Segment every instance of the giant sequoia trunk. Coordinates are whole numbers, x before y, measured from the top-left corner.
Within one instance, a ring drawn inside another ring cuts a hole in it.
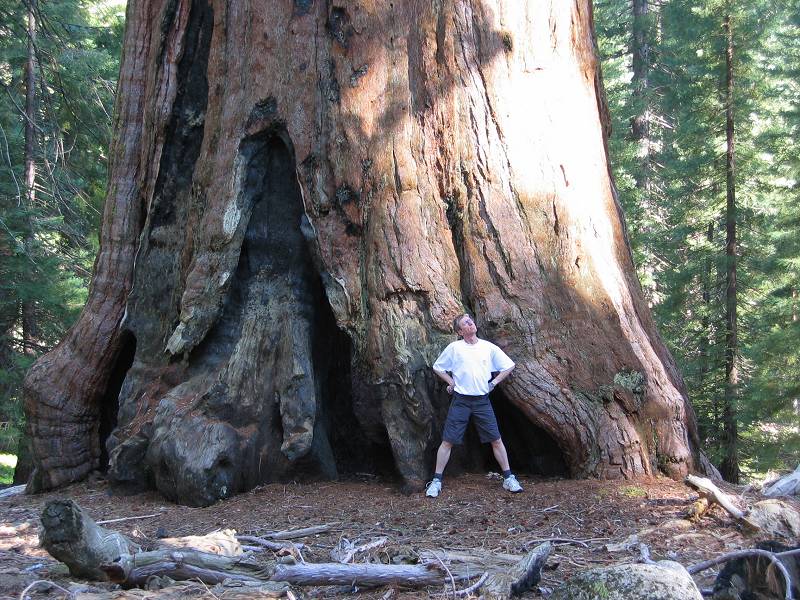
[[[522,471],[616,478],[663,471],[675,476],[700,467],[694,418],[675,364],[659,338],[639,290],[608,166],[604,140],[605,108],[593,35],[590,2],[450,0],[210,2],[206,0],[130,0],[120,83],[112,170],[101,246],[88,306],[65,341],[33,367],[26,382],[26,406],[37,468],[29,489],[57,487],[107,463],[112,480],[155,487],[179,502],[205,504],[263,482],[301,475],[333,476],[343,471],[397,472],[412,488],[428,475],[449,399],[429,367],[452,335],[450,320],[465,309],[477,317],[480,335],[498,343],[519,365],[494,399],[513,464]],[[467,451],[460,458],[466,466],[480,454]]]

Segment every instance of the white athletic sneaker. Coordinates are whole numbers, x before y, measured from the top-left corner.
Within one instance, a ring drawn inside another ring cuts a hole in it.
[[[503,488],[508,491],[514,493],[522,492],[523,488],[522,487],[514,475],[513,474],[503,480]]]
[[[438,497],[439,494],[442,488],[442,484],[441,480],[437,479],[433,479],[428,485],[426,491],[426,497]]]

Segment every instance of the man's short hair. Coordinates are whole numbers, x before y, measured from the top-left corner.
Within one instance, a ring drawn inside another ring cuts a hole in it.
[[[455,333],[459,333],[460,326],[460,322],[464,317],[468,316],[467,313],[461,313],[454,318],[453,323],[453,329]]]

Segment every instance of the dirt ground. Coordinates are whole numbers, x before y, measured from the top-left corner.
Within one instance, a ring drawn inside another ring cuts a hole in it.
[[[402,547],[413,553],[425,550],[463,550],[522,554],[543,539],[554,539],[556,546],[547,563],[539,589],[527,594],[532,597],[543,595],[575,572],[602,565],[636,561],[638,550],[608,551],[606,545],[622,542],[634,533],[648,546],[654,559],[669,558],[687,566],[732,550],[753,546],[756,540],[745,538],[729,516],[717,507],[695,524],[681,518],[697,495],[682,483],[663,478],[636,481],[542,480],[520,477],[525,492],[513,495],[502,490],[500,480],[488,475],[471,474],[446,479],[443,492],[438,499],[402,495],[397,484],[369,478],[349,481],[265,485],[207,508],[192,508],[172,504],[153,491],[130,496],[117,495],[103,479],[76,484],[58,492],[0,500],[0,598],[19,598],[23,589],[34,580],[49,580],[65,588],[78,579],[71,577],[63,566],[38,547],[39,515],[48,500],[65,497],[73,499],[97,521],[139,516],[147,517],[105,525],[120,532],[151,538],[206,533],[215,529],[234,528],[239,534],[262,535],[269,532],[332,523],[330,531],[300,540],[309,546],[303,558],[310,562],[328,562],[331,549],[343,538],[365,542],[379,536],[388,536],[388,543],[378,553]],[[323,597],[348,593],[363,598],[402,597],[425,598],[445,590],[393,591],[385,589],[356,591],[330,587],[297,589],[297,597]],[[27,595],[32,598],[66,598],[66,594],[53,587],[39,586]],[[710,587],[715,571],[698,580],[700,587]]]

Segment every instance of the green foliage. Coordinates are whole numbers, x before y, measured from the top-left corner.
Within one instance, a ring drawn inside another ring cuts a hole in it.
[[[619,492],[620,494],[629,498],[642,498],[647,497],[647,492],[644,488],[637,486],[628,486],[621,488]]]
[[[725,381],[725,205],[726,201],[725,126],[725,49],[724,14],[730,14],[734,41],[734,112],[736,143],[735,183],[737,200],[739,365],[740,379],[737,408],[742,469],[752,474],[772,468],[795,467],[800,446],[800,335],[798,292],[800,269],[800,206],[797,201],[800,162],[796,146],[800,124],[800,36],[797,1],[779,3],[712,0],[703,3],[681,0],[651,4],[646,28],[650,45],[647,79],[644,84],[633,77],[634,23],[629,1],[605,0],[596,3],[597,32],[614,131],[609,143],[612,164],[627,219],[640,279],[664,339],[682,369],[697,416],[702,445],[714,463],[722,459],[721,431]],[[631,133],[631,124],[638,115],[647,118],[649,133],[646,149]]]
[[[13,483],[14,469],[16,465],[16,456],[9,454],[0,454],[0,485],[9,485]]]
[[[57,344],[85,304],[92,264],[99,245],[97,241],[106,186],[107,150],[111,133],[111,119],[124,23],[124,2],[63,0],[17,2],[0,0],[0,199],[0,422],[11,422],[17,429],[23,425],[20,389],[23,375],[34,359]],[[28,11],[30,6],[36,23],[33,59],[36,78],[33,114],[26,115],[25,67],[29,57]],[[35,181],[31,195],[25,185],[25,124],[29,121],[36,123],[31,157],[35,169]]]

